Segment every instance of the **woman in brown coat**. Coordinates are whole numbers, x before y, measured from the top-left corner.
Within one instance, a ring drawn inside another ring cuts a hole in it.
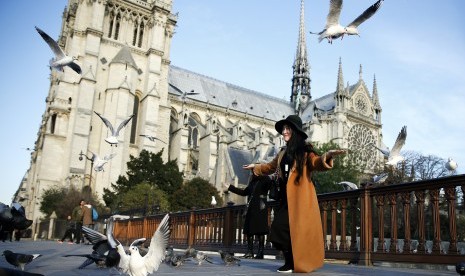
[[[312,171],[321,171],[331,169],[333,165],[333,157],[345,153],[345,150],[331,150],[320,156],[313,151],[313,147],[305,142],[307,136],[302,129],[302,120],[296,115],[290,115],[286,119],[276,122],[275,129],[283,136],[286,146],[271,162],[263,164],[253,164],[243,165],[244,169],[251,169],[255,175],[269,175],[277,171],[280,179],[280,204],[271,226],[270,240],[275,248],[284,252],[285,264],[277,270],[282,273],[299,272],[310,272],[323,266],[324,256],[324,248],[322,228],[320,213],[315,189],[311,179]]]

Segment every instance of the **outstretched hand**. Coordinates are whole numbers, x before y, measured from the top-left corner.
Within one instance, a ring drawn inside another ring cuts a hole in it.
[[[253,170],[253,169],[255,165],[256,164],[251,163],[253,164],[247,164],[243,165],[243,169],[252,170]]]
[[[348,152],[345,150],[338,149],[336,150],[330,150],[326,153],[326,157],[329,159],[338,155],[346,154]]]

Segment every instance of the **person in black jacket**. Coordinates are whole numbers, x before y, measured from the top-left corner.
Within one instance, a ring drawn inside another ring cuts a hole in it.
[[[73,234],[75,237],[77,242],[78,238],[76,235],[76,222],[72,220],[72,218],[73,217],[69,216],[67,218],[67,228],[63,237],[57,242],[62,243],[63,243],[67,237],[69,239],[69,243],[72,244],[73,244]]]
[[[252,175],[246,188],[242,189],[236,187],[232,185],[225,184],[225,186],[229,191],[242,196],[248,196],[247,202],[247,207],[243,229],[243,234],[247,235],[247,252],[242,258],[248,258],[263,259],[264,255],[264,236],[269,233],[268,216],[268,210],[266,206],[267,194],[271,185],[271,179],[267,176],[256,176]],[[259,243],[258,251],[254,258],[253,251],[254,234],[257,236]]]

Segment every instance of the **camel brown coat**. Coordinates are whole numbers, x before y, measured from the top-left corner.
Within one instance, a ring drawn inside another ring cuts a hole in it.
[[[326,154],[319,156],[313,152],[306,153],[305,163],[303,167],[303,174],[300,178],[298,184],[294,184],[297,173],[295,163],[291,169],[287,184],[287,196],[290,231],[294,264],[294,272],[310,272],[323,266],[324,256],[324,242],[320,212],[315,189],[311,179],[311,173],[314,171],[321,171],[333,168],[333,159],[326,160]],[[260,164],[255,165],[253,171],[255,175],[269,175],[276,171],[285,151],[281,151],[270,163]]]

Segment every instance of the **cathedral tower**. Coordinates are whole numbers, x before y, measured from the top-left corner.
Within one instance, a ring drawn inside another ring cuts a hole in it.
[[[68,55],[78,57],[77,62],[83,71],[80,75],[66,67],[63,73],[52,71],[47,103],[27,178],[27,187],[29,199],[25,204],[26,216],[36,222],[42,216],[38,207],[44,191],[52,187],[73,186],[78,189],[86,188],[100,196],[120,175],[125,173],[129,155],[137,156],[142,149],[157,152],[162,149],[164,143],[155,143],[139,135],[144,134],[156,136],[164,141],[168,141],[169,125],[160,122],[169,122],[170,114],[167,79],[168,78],[170,45],[177,17],[171,13],[172,7],[172,0],[149,0],[145,1],[133,0],[70,0],[63,14],[62,29],[58,40],[59,44]],[[121,130],[117,146],[111,146],[103,140],[110,135],[105,123],[93,112],[98,112],[110,121],[115,128],[130,115],[134,115],[132,121]],[[117,154],[104,166],[103,171],[95,171],[93,153],[103,157],[109,154]],[[163,157],[167,160],[167,150]]]
[[[305,31],[304,14],[304,0],[301,0],[301,5],[299,31],[299,35],[295,59],[293,65],[292,92],[290,100],[294,107],[295,113],[300,115],[305,108],[311,100],[310,85],[310,66],[307,60],[307,52]]]

